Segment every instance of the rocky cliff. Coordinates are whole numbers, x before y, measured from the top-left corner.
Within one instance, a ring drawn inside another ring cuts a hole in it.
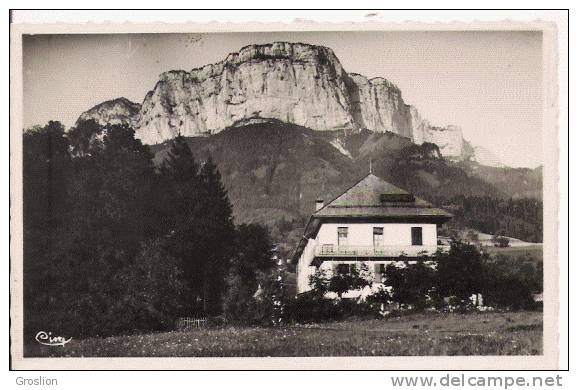
[[[80,115],[77,122],[93,119],[102,125],[111,124],[126,124],[134,127],[138,127],[138,119],[141,108],[140,104],[132,102],[129,100],[123,97],[101,103]]]
[[[299,43],[276,42],[271,44],[246,46],[236,53],[231,53],[221,62],[204,66],[190,71],[171,71],[163,73],[153,90],[148,92],[139,111],[129,118],[136,128],[136,134],[145,144],[156,144],[172,138],[179,134],[186,136],[199,136],[217,133],[228,127],[271,119],[275,119],[320,131],[344,129],[353,130],[367,129],[376,132],[391,132],[412,139],[415,143],[432,142],[438,144],[444,156],[457,157],[462,153],[462,135],[459,127],[451,126],[445,128],[432,126],[420,116],[416,108],[405,103],[398,87],[384,78],[369,79],[359,74],[347,73],[331,49],[325,47]],[[114,114],[104,114],[95,107],[81,116],[85,118],[98,116],[114,118]]]

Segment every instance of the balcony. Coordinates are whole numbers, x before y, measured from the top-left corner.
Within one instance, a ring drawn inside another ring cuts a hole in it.
[[[330,245],[318,245],[315,249],[315,257],[373,257],[394,258],[403,256],[410,257],[418,257],[432,255],[438,250],[438,246],[434,246],[418,245],[414,246],[410,245],[400,246],[382,246],[378,247],[372,246],[344,246]]]

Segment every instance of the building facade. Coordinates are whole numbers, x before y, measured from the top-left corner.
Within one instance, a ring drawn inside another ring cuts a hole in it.
[[[326,204],[321,200],[317,201],[316,210],[310,217],[293,259],[297,262],[297,292],[301,293],[311,290],[310,277],[319,269],[331,272],[347,272],[352,267],[359,267],[365,263],[376,286],[382,282],[382,274],[389,263],[400,261],[423,261],[438,250],[437,228],[452,217],[449,213],[426,202],[370,173],[338,197]],[[365,294],[364,291],[351,291],[343,297],[354,297]],[[374,286],[365,291],[369,293]]]

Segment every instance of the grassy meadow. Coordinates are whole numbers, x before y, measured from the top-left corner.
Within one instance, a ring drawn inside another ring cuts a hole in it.
[[[364,319],[270,328],[228,326],[184,332],[178,331],[74,340],[62,347],[49,347],[34,343],[25,346],[25,356],[93,357],[265,357],[269,356],[286,357],[313,356],[415,356],[438,355],[536,355],[542,354],[542,312],[514,312],[502,313],[486,312],[465,314],[451,313],[416,314],[372,320]]]
[[[515,259],[521,256],[530,256],[534,257],[536,261],[542,261],[543,257],[543,245],[529,245],[527,246],[516,247],[514,246],[502,248],[490,246],[484,247],[484,250],[493,255],[501,254]]]

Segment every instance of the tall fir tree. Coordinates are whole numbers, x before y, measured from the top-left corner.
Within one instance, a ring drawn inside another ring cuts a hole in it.
[[[176,184],[189,183],[197,183],[199,167],[184,137],[180,135],[170,141],[168,152],[161,166],[161,171],[165,176]]]
[[[156,236],[155,222],[150,212],[151,205],[156,201],[152,195],[155,182],[154,177],[154,167],[152,161],[153,156],[148,147],[142,144],[140,140],[134,139],[134,130],[125,125],[113,125],[106,128],[103,140],[103,147],[92,156],[94,161],[94,171],[88,174],[96,174],[99,185],[94,197],[98,209],[92,217],[96,226],[91,227],[102,234],[101,239],[105,241],[107,246],[116,246],[120,249],[129,251],[133,254],[140,249],[141,242]]]
[[[67,197],[71,167],[68,141],[65,135],[64,126],[58,122],[50,121],[45,127],[38,126],[24,132],[23,139],[23,263],[24,328],[25,336],[38,331],[37,327],[41,325],[42,319],[49,319],[63,287],[61,275],[66,272],[65,262],[59,255],[61,231],[69,215],[69,201]]]
[[[221,302],[224,286],[224,278],[227,271],[235,234],[230,203],[217,168],[209,156],[200,169],[190,150],[184,137],[179,136],[172,141],[166,158],[160,170],[165,184],[166,223],[172,253],[176,258],[181,259],[190,294],[186,307],[187,314],[194,315],[217,314],[221,309]]]
[[[70,143],[72,154],[76,156],[84,156],[103,146],[102,139],[103,127],[97,123],[94,119],[83,121],[79,121],[74,127],[70,128],[67,134]]]
[[[221,175],[210,154],[200,168],[199,177],[202,190],[201,194],[203,207],[199,216],[202,223],[202,251],[207,262],[203,268],[204,273],[203,282],[203,308],[206,313],[215,314],[221,311],[223,294],[225,287],[225,277],[228,271],[230,260],[234,250],[233,245],[235,238],[235,229],[232,214],[232,209],[227,192],[221,180]]]
[[[184,137],[178,136],[170,142],[167,155],[160,168],[162,187],[161,202],[163,206],[163,219],[162,223],[165,228],[169,251],[180,263],[183,270],[186,283],[191,295],[185,298],[186,302],[183,314],[195,313],[200,311],[201,292],[199,286],[202,282],[201,272],[202,266],[196,252],[196,248],[199,236],[197,222],[200,206],[198,170],[199,168]]]

